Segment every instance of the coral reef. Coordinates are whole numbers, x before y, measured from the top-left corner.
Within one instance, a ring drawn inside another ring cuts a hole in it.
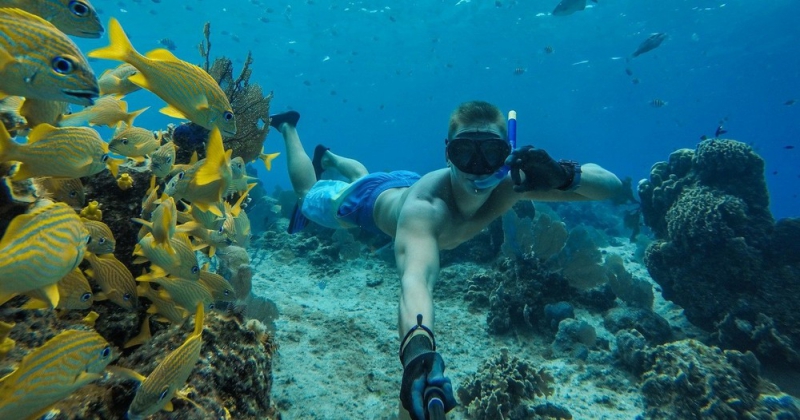
[[[542,369],[536,370],[534,366],[529,362],[510,355],[507,349],[503,348],[497,356],[484,361],[478,372],[457,390],[458,399],[466,406],[468,416],[473,419],[532,419],[539,418],[533,407],[528,405],[537,397],[545,397],[552,394],[552,377]],[[540,412],[547,411],[540,407]],[[569,413],[562,408],[564,413]]]
[[[764,162],[748,145],[731,140],[713,140],[701,141],[696,150],[682,149],[671,154],[668,162],[659,162],[652,167],[649,180],[640,181],[639,190],[645,222],[653,231],[657,238],[646,250],[645,262],[652,277],[662,288],[664,297],[684,307],[688,320],[701,327],[711,331],[730,314],[729,322],[738,318],[737,313],[747,312],[742,321],[721,323],[728,330],[719,337],[742,335],[749,336],[747,340],[734,341],[726,340],[721,344],[742,350],[752,350],[762,358],[762,362],[789,362],[800,367],[794,348],[800,343],[800,314],[795,309],[794,299],[800,292],[800,254],[795,240],[789,239],[800,232],[796,220],[788,219],[775,224],[768,208],[769,201],[764,178]],[[774,321],[769,334],[755,334],[744,331],[733,334],[731,325],[744,326],[758,318],[759,313]],[[757,340],[768,340],[763,345]]]
[[[783,394],[772,384],[762,379],[759,374],[760,364],[752,352],[743,353],[733,350],[722,351],[718,348],[706,346],[695,340],[683,340],[646,350],[644,357],[626,356],[627,360],[641,362],[644,366],[634,370],[643,371],[641,389],[645,397],[646,409],[644,416],[649,419],[701,418],[705,419],[758,418],[800,418],[800,410],[789,396]]]

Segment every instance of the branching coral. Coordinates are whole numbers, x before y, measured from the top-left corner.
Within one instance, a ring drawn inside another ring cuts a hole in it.
[[[543,369],[536,370],[530,362],[509,354],[508,349],[502,348],[499,355],[485,361],[476,374],[467,380],[465,385],[459,388],[457,392],[460,400],[466,406],[469,417],[475,419],[526,419],[531,418],[527,404],[533,401],[537,397],[546,397],[553,393],[552,383],[554,379]]]

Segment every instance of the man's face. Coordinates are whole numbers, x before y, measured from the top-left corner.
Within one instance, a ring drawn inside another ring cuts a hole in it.
[[[493,174],[503,166],[506,159],[511,151],[511,147],[506,138],[495,124],[460,126],[446,143],[446,155],[449,162],[458,170],[477,179]]]

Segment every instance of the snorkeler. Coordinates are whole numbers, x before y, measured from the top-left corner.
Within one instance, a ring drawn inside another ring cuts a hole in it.
[[[403,408],[400,417],[424,420],[429,409],[443,406],[445,412],[457,405],[450,380],[444,376],[445,365],[442,356],[436,350],[432,293],[440,269],[439,250],[453,248],[470,239],[521,200],[558,201],[600,200],[613,196],[622,185],[615,175],[595,164],[580,165],[572,161],[556,161],[544,150],[526,146],[517,149],[515,143],[516,119],[512,116],[509,126],[498,108],[482,100],[463,103],[451,114],[445,148],[447,167],[422,175],[406,171],[369,173],[361,162],[336,155],[323,145],[316,148],[313,160],[305,153],[296,129],[299,114],[293,111],[273,116],[270,124],[281,132],[285,142],[291,182],[298,197],[298,206],[290,231],[300,230],[305,218],[329,228],[359,228],[393,237],[396,261],[401,283],[401,295],[399,305],[399,357],[404,368],[400,398]],[[329,168],[336,169],[350,181],[318,180],[320,173]]]

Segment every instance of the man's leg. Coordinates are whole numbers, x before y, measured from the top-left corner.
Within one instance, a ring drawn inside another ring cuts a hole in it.
[[[313,166],[311,160],[304,150],[299,138],[296,128],[296,124],[300,114],[294,111],[290,111],[285,113],[272,116],[270,124],[281,132],[285,143],[289,175],[294,191],[299,199],[303,198],[316,182],[316,178]]]
[[[328,150],[322,155],[321,165],[323,169],[333,168],[337,170],[351,182],[352,182],[368,174],[367,168],[361,163],[353,159],[343,157],[335,154]]]

